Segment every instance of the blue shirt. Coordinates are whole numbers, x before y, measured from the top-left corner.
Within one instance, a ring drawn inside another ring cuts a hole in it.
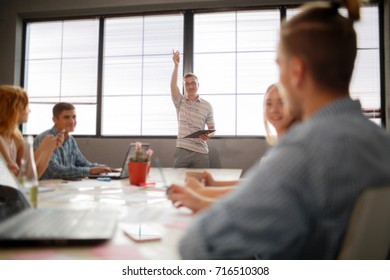
[[[47,179],[66,179],[86,177],[90,174],[90,167],[102,166],[101,165],[94,163],[89,162],[82,154],[79,149],[74,137],[68,134],[68,136],[60,147],[56,148],[53,153],[49,162],[46,170],[40,179],[42,180]],[[56,136],[58,133],[55,127],[42,133],[35,138],[34,143],[34,149],[37,149],[43,138],[50,134]]]
[[[384,130],[366,118],[361,112],[360,103],[349,98],[342,98],[322,108],[311,119],[292,127],[284,137],[268,153],[265,161],[253,167],[248,173],[247,177],[232,194],[221,199],[207,210],[200,213],[180,243],[180,253],[184,259],[241,259],[255,256],[265,259],[335,259],[355,200],[363,189],[373,186],[382,186],[390,183],[390,137]]]

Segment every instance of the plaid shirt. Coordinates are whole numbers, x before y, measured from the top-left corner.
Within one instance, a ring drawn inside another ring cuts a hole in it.
[[[74,137],[68,134],[68,137],[66,138],[61,146],[55,149],[51,157],[50,161],[46,170],[40,179],[66,179],[86,177],[90,174],[90,167],[103,166],[96,163],[92,163],[87,160],[82,154],[79,149]],[[43,138],[50,134],[56,136],[58,133],[55,127],[42,133],[35,138],[34,143],[34,149],[37,149]]]

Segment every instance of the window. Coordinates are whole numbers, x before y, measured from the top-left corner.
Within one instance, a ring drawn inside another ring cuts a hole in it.
[[[363,109],[369,113],[368,116],[375,116],[375,112],[380,112],[381,105],[380,94],[380,64],[379,21],[379,13],[377,5],[370,7],[363,7],[361,10],[361,20],[355,23],[355,29],[357,33],[358,41],[358,48],[357,57],[355,63],[355,68],[351,82],[350,91],[352,97],[360,100]],[[371,119],[380,125],[380,114],[374,119]],[[345,16],[347,11],[343,10]]]
[[[262,10],[254,11],[230,12],[195,14],[194,21],[194,71],[198,77],[200,85],[199,93],[213,105],[216,127],[219,135],[264,135],[262,108],[264,94],[270,84],[277,82],[278,74],[275,62],[277,44],[280,25],[280,10]]]
[[[173,67],[172,50],[180,50],[182,57],[178,86],[182,84],[183,69],[191,69],[184,61],[192,63],[192,70],[199,78],[199,94],[213,105],[217,136],[265,136],[263,125],[263,97],[268,86],[278,80],[278,71],[275,61],[281,18],[281,9],[266,9],[217,12],[202,12],[186,13],[91,18],[87,19],[28,22],[26,26],[26,43],[24,85],[29,94],[31,107],[30,121],[24,127],[24,134],[38,134],[52,126],[51,109],[55,103],[62,101],[74,103],[78,114],[78,123],[75,133],[80,135],[117,136],[175,136],[177,132],[176,110],[170,99],[170,80]],[[353,98],[359,98],[363,106],[376,123],[380,123],[379,115],[372,114],[381,110],[380,80],[379,9],[377,4],[361,8],[362,20],[355,25],[358,35],[358,54],[350,90]],[[184,32],[193,32],[194,37],[185,42]],[[184,27],[185,18],[189,14],[194,21]],[[287,8],[287,17],[292,16],[298,10]],[[99,58],[99,45],[103,48]],[[99,25],[104,27],[99,34]],[[183,54],[183,50],[194,51]]]
[[[29,95],[31,112],[29,122],[24,125],[24,133],[29,134],[37,134],[53,126],[52,117],[52,106],[58,102],[71,102],[75,104],[78,117],[77,134],[92,135],[96,133],[97,70],[98,56],[98,31],[99,21],[95,18],[85,20],[74,20],[47,22],[36,22],[27,24],[26,33],[26,45],[24,86]]]
[[[183,50],[183,14],[177,15],[145,16],[118,18],[108,18],[105,22],[103,81],[102,121],[102,135],[177,135],[177,124],[176,111],[170,97],[170,81],[173,68],[172,55],[172,50]],[[181,71],[178,76],[183,76]]]
[[[171,57],[173,49],[183,49],[183,14],[178,15],[146,16],[119,18],[109,18],[105,20],[103,70],[102,113],[101,111],[102,135],[176,135],[177,131],[176,112],[170,98],[170,80],[173,64]],[[86,20],[69,20],[50,22],[28,23],[26,32],[25,87],[29,94],[31,106],[30,122],[23,127],[26,134],[37,134],[53,126],[51,110],[54,104],[61,101],[75,103],[78,119],[76,134],[89,135],[96,135],[97,111],[98,60],[99,32],[99,20],[94,19]]]

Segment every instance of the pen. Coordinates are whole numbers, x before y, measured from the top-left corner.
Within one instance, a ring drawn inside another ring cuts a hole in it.
[[[158,158],[155,159],[156,165],[158,168],[162,178],[164,186],[163,186],[166,190],[167,194],[169,189],[169,188],[167,184],[167,182],[164,175],[163,171],[161,167],[161,164]]]

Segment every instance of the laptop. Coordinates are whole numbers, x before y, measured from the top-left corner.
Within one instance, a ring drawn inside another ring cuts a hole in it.
[[[100,243],[110,240],[116,231],[118,214],[116,211],[98,209],[82,210],[78,210],[47,208],[40,208],[36,209],[32,208],[22,192],[21,187],[16,179],[6,166],[4,159],[0,155],[0,247],[56,245],[88,245]]]
[[[102,173],[94,175],[92,174],[88,176],[88,177],[92,179],[101,178],[122,179],[127,178],[129,177],[128,172],[128,163],[130,158],[135,152],[135,143],[131,143],[129,147],[123,162],[122,167],[117,170],[121,170],[117,172],[112,172]],[[146,151],[148,150],[150,145],[147,143],[142,143],[142,148]]]

